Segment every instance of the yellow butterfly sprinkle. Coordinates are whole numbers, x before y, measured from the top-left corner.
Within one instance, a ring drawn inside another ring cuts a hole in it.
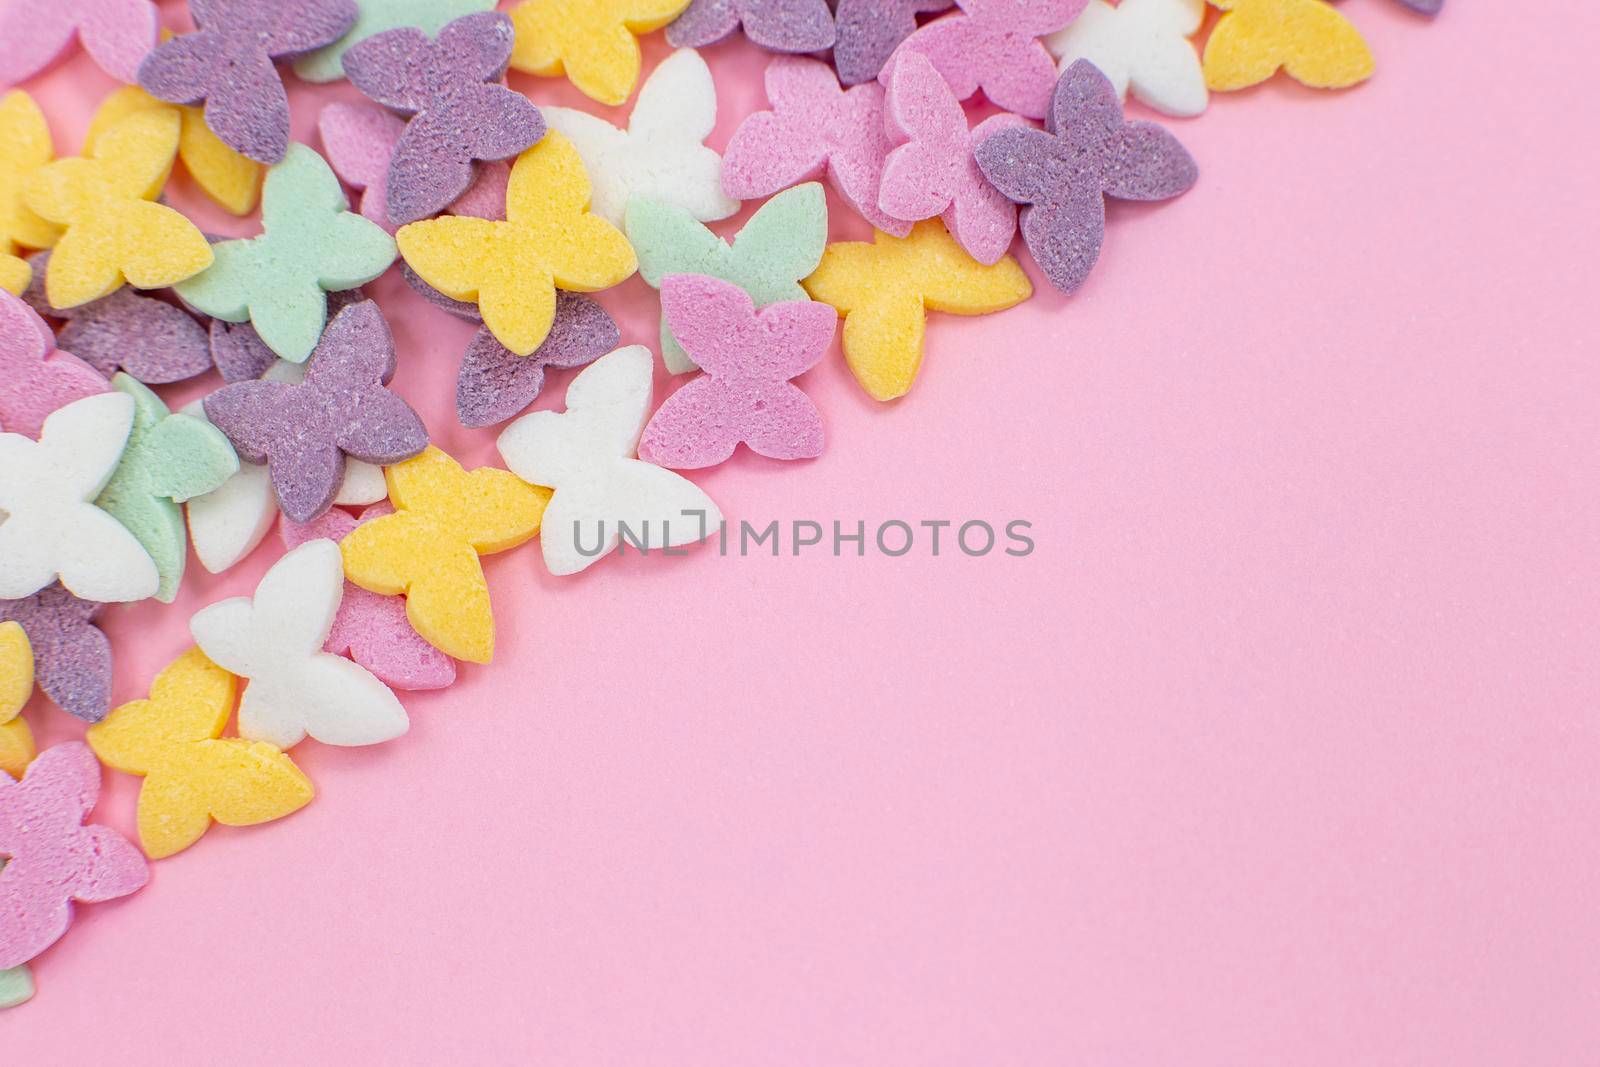
[[[403,226],[395,235],[402,257],[423,280],[455,300],[477,303],[488,328],[507,349],[520,355],[531,355],[546,339],[554,319],[556,288],[587,293],[617,285],[636,271],[635,252],[620,231],[588,210],[592,187],[581,159],[573,145],[553,129],[536,145],[522,153],[513,167],[507,193],[507,220],[502,222],[464,216],[447,216]]]
[[[641,53],[635,36],[653,31],[669,24],[689,6],[690,0],[528,0],[509,11],[516,34],[510,65],[515,69],[539,76],[556,77],[565,73],[574,86],[590,98],[610,106],[620,105],[631,95],[641,70]]]
[[[213,821],[230,826],[256,825],[282,818],[305,806],[314,796],[314,786],[287,755],[270,744],[220,736],[234,709],[236,678],[211,662],[198,648],[192,648],[168,665],[152,683],[149,699],[124,704],[86,732],[86,739],[102,762],[118,770],[144,777],[138,801],[137,822],[141,846],[151,859],[162,859],[188,848],[205,834]]]
[[[829,245],[817,271],[802,283],[813,299],[833,306],[844,317],[843,348],[848,365],[866,393],[884,402],[905,395],[914,383],[923,359],[926,312],[931,309],[970,317],[1011,308],[1032,296],[1032,285],[1014,258],[1007,256],[992,266],[982,265],[962,249],[938,219],[919,222],[905,239],[877,232],[872,243],[846,242]]]
[[[1280,67],[1294,79],[1312,88],[1344,88],[1371,77],[1376,64],[1366,41],[1345,16],[1322,0],[1211,0],[1224,12],[1206,43],[1202,65],[1208,87],[1216,91],[1231,91],[1254,85],[1271,77]]]
[[[0,770],[18,779],[37,751],[30,729],[20,714],[34,690],[34,661],[30,644],[22,626],[12,620],[0,624]]]
[[[385,470],[394,513],[363,524],[344,539],[342,547],[347,578],[359,586],[384,595],[406,595],[408,620],[424,639],[453,658],[476,663],[489,663],[494,651],[495,629],[489,594],[479,557],[516,547],[537,535],[551,490],[529,485],[503,469],[483,468],[467,472],[452,458],[433,446],[419,456]]]
[[[47,220],[67,227],[52,255],[46,280],[46,297],[56,308],[70,309],[103,297],[127,283],[141,289],[165,288],[199,273],[213,262],[213,252],[200,231],[179,212],[153,201],[170,172],[180,136],[181,118],[172,110],[149,110],[130,115],[98,138],[90,156],[56,161],[34,172],[23,187],[27,206]]]
[[[179,114],[181,120],[178,157],[202,191],[230,213],[241,216],[251,214],[257,203],[263,169],[259,164],[228,147],[206,126],[202,108],[169,104],[150,95],[136,86],[127,86],[114,92],[103,101],[92,120],[86,138],[86,150],[92,150],[99,137],[130,115],[149,110],[172,110]]]
[[[0,288],[18,296],[26,289],[31,278],[30,266],[18,253],[22,248],[41,249],[52,247],[60,237],[60,230],[28,208],[23,200],[23,187],[29,176],[53,159],[51,136],[43,114],[28,93],[17,90],[6,95],[0,101]]]

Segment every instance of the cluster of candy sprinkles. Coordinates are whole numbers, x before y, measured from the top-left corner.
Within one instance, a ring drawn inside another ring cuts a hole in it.
[[[1105,198],[1164,201],[1196,183],[1197,163],[1168,129],[1122,115],[1126,94],[1173,117],[1201,114],[1211,92],[1241,89],[1283,72],[1311,87],[1349,87],[1373,73],[1371,51],[1343,12],[1324,0],[1210,0],[1092,0],[527,0],[500,14],[490,0],[188,0],[195,32],[166,34],[150,0],[0,0],[0,87],[26,82],[76,42],[123,87],[101,103],[79,157],[56,159],[45,115],[21,88],[0,99],[0,773],[0,1008],[33,995],[28,963],[67,932],[74,905],[124,897],[147,883],[148,863],[192,846],[215,822],[239,827],[289,816],[315,794],[288,751],[305,739],[352,747],[390,742],[409,728],[398,692],[450,686],[460,662],[489,663],[496,630],[480,558],[538,538],[550,573],[575,574],[616,546],[621,526],[662,531],[670,548],[700,540],[721,521],[717,506],[679,472],[722,463],[741,445],[772,459],[814,458],[824,450],[823,418],[794,380],[827,356],[841,316],[844,358],[865,392],[882,401],[906,395],[920,372],[927,312],[991,314],[1028,300],[1033,288],[1011,251],[1018,233],[1048,284],[1068,294],[1086,283],[1105,241]],[[390,386],[398,355],[382,309],[360,289],[396,266],[429,302],[481,325],[462,357],[456,408],[465,427],[499,426],[504,469],[467,470],[433,444],[424,422]],[[212,604],[191,618],[192,646],[152,679],[147,699],[111,708],[111,644],[94,622],[104,605],[176,597],[190,550],[215,574],[239,564],[276,526],[285,551],[250,596]],[[737,33],[775,55],[764,73],[770,109],[745,117],[722,157],[704,144],[715,122],[717,87],[697,51]],[[653,352],[621,343],[614,319],[588,296],[637,274],[661,293],[660,356],[673,374],[699,373],[652,409]],[[642,84],[625,130],[580,110],[537,106],[505,83],[507,69],[569,80],[602,105],[625,104],[642,73],[636,35],[663,29],[676,50]],[[259,237],[214,241],[161,196],[178,162],[206,195],[237,216],[261,211]],[[308,82],[347,79],[366,101],[327,103],[317,121],[323,152],[292,141],[283,65]],[[97,799],[102,764],[142,778],[137,847],[86,819]],[[23,712],[37,685],[55,706],[89,724],[85,740],[37,752]],[[823,177],[875,230],[873,241],[830,244]],[[200,402],[173,413],[154,388],[215,373],[223,382]],[[563,411],[524,412],[543,390],[547,368],[575,369]],[[730,243],[707,228],[753,199],[767,199]],[[1002,112],[969,126],[969,104]],[[1427,15],[1443,0],[1398,0]]]

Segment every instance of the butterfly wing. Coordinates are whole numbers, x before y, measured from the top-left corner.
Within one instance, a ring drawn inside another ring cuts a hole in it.
[[[463,216],[448,216],[407,225],[396,236],[401,253],[416,276],[451,300],[476,303],[484,323],[505,346],[520,355],[532,354],[547,336],[554,316],[554,281],[547,266],[542,263],[515,222],[500,222]],[[520,163],[513,171],[511,189],[515,190]]]
[[[629,202],[626,215],[627,236],[638,257],[640,276],[652,287],[659,288],[664,277],[670,274],[707,274],[720,277],[727,273],[731,256],[728,245],[681,206],[639,196]]]
[[[716,126],[717,104],[716,87],[709,68],[699,53],[689,48],[680,48],[661,62],[643,85],[629,121],[629,133],[639,137],[687,143],[700,143],[710,136]]]
[[[107,380],[78,358],[64,351],[51,351],[56,341],[48,326],[35,312],[9,293],[0,293],[0,422],[8,432],[37,438],[44,424],[39,414],[57,411],[87,397],[109,392]]]
[[[463,196],[457,199],[448,209],[451,214],[473,216],[500,221],[505,220],[507,191],[509,183],[510,166],[503,162],[481,163],[477,166],[474,183]]]
[[[319,651],[326,639],[343,590],[343,562],[338,546],[329,541],[321,540],[307,543],[289,552],[270,569],[260,582],[252,599],[253,619],[252,630],[262,647],[286,656],[299,657]]]
[[[280,819],[304,807],[314,796],[314,786],[289,756],[269,745],[229,739],[202,743],[194,747],[190,763],[192,776],[202,787],[198,792],[198,798],[216,821],[227,826],[251,826]]]
[[[544,112],[551,129],[567,140],[580,157],[591,186],[590,197],[584,206],[616,225],[622,224],[627,204],[637,185],[648,178],[647,162],[640,158],[642,146],[633,144],[630,135],[598,117],[576,109],[549,107]]]
[[[1358,31],[1342,14],[1320,0],[1283,0],[1279,3],[1238,4],[1223,13],[1206,42],[1202,62],[1208,88],[1217,91],[1231,91],[1254,85],[1269,78],[1281,66],[1294,78],[1311,87],[1334,88],[1350,86],[1370,76],[1374,67],[1373,55]]]
[[[827,162],[833,148],[824,133],[829,126],[828,115],[838,108],[842,93],[832,70],[820,61],[798,56],[778,56],[769,62],[764,76],[766,91],[773,110],[751,114],[737,127],[728,144],[723,160],[723,190],[739,200],[769,196],[817,174]]]
[[[19,622],[12,620],[0,621],[0,723],[9,723],[15,720],[33,693],[35,676],[33,651],[26,633]]]
[[[72,909],[68,896],[45,871],[30,876],[25,865],[9,861],[0,872],[0,913],[17,918],[0,926],[0,971],[22,966],[56,942],[67,930],[71,921]],[[17,787],[8,781],[0,782],[0,812],[4,811],[5,793],[12,793]],[[6,821],[0,813],[0,822]]]
[[[298,691],[305,717],[307,735],[323,743],[336,746],[357,747],[383,743],[403,735],[409,728],[409,720],[404,708],[393,692],[366,669],[349,659],[318,652],[302,665]]]
[[[836,312],[828,305],[805,299],[774,303],[757,313],[752,334],[752,352],[745,366],[769,382],[786,381],[806,372],[819,363],[831,345],[838,320]]]
[[[717,110],[716,89],[708,67],[696,51],[683,48],[664,60],[643,86],[629,124],[628,139],[635,147],[628,161],[633,165],[629,189],[654,198],[680,204],[701,220],[725,219],[738,211],[738,202],[726,194],[722,184],[722,158],[702,144],[715,127]],[[596,212],[616,224],[620,224],[626,199],[613,212],[596,207]],[[649,170],[639,166],[648,157],[654,157]]]
[[[199,229],[183,215],[165,205],[141,200],[132,200],[120,207],[117,247],[117,262],[123,276],[136,288],[152,289],[170,286],[204,272],[214,262],[213,249]]]
[[[497,445],[509,468],[527,483],[561,489],[596,463],[632,456],[650,413],[653,359],[647,347],[637,345],[619,349],[601,357],[574,378],[567,389],[567,413],[535,412],[516,421],[501,434]]]
[[[38,686],[54,703],[78,719],[92,723],[102,720],[111,708],[112,654],[109,639],[87,617],[64,614],[49,627],[34,627],[30,634],[35,658],[35,675]],[[56,596],[70,599],[64,590],[54,586]]]
[[[343,61],[344,73],[351,83],[364,95],[387,108],[409,115],[422,110],[430,93],[428,84],[436,54],[426,33],[416,27],[399,27],[368,37],[346,50]]]
[[[339,178],[354,189],[364,192],[361,205],[361,215],[381,225],[388,225],[387,178],[390,163],[406,125],[403,120],[380,108],[369,105],[335,102],[325,106],[319,116],[319,131],[327,158]]]
[[[28,80],[49,66],[62,54],[71,42],[77,27],[77,13],[71,5],[10,3],[0,6],[0,39],[7,45],[0,59],[0,85],[12,86]]]
[[[190,535],[197,557],[208,572],[218,574],[228,571],[253,551],[269,532],[278,513],[269,470],[263,465],[246,463],[216,491],[189,500],[186,506]]]
[[[1198,166],[1189,151],[1166,129],[1153,123],[1136,122],[1127,124],[1122,132],[1115,162],[1104,182],[1105,195],[1127,200],[1155,201],[1173,198],[1191,189],[1198,179]]]
[[[178,296],[187,304],[203,314],[226,322],[243,323],[250,319],[250,280],[260,272],[256,252],[256,242],[249,240],[228,240],[212,246],[213,261],[210,267],[196,275],[180,282],[174,287]]]
[[[234,383],[223,387],[204,399],[203,408],[207,420],[228,438],[240,459],[249,464],[264,464],[283,438],[281,428],[291,423],[302,386],[277,381],[261,380]]]
[[[186,380],[208,371],[213,364],[206,331],[191,315],[169,303],[123,289],[87,308],[68,322],[59,339],[60,345],[110,374],[120,366],[141,383],[156,385]]]
[[[757,454],[779,459],[794,459],[811,458],[821,455],[824,447],[825,435],[821,416],[813,401],[795,385],[785,383],[764,398],[765,404],[760,420],[749,420],[744,429],[743,438],[748,447]]]
[[[734,238],[727,272],[689,269],[675,272],[712,274],[736,282],[751,295],[758,307],[782,300],[808,299],[799,282],[816,271],[826,248],[828,225],[827,198],[821,185],[812,181],[782,192],[762,205]]]
[[[178,746],[219,736],[232,712],[236,694],[235,677],[211,662],[198,648],[191,648],[161,671],[152,684],[149,699],[130,702],[115,709],[105,720],[89,728],[85,738],[101,761],[118,770],[133,774],[146,774],[159,765]]]
[[[348,651],[351,658],[393,689],[412,691],[439,689],[451,685],[457,676],[454,661],[418,636],[407,617],[405,600],[395,597],[384,597],[356,587],[347,591],[344,605],[330,641],[328,651]]]
[[[378,304],[368,299],[345,307],[330,322],[323,334],[314,357],[308,365],[304,381],[317,391],[351,393],[390,381],[398,361],[391,329]]]
[[[366,506],[386,499],[387,491],[383,467],[355,459],[348,459],[345,465],[345,475],[334,504],[346,506]]]
[[[920,369],[924,351],[925,319],[924,305],[916,292],[909,287],[901,292],[884,291],[856,304],[846,315],[842,335],[842,344],[847,363],[857,380],[872,398],[882,401],[905,395],[910,389]]]
[[[708,376],[701,376],[687,383],[666,399],[649,421],[639,443],[639,457],[646,462],[679,469],[697,469],[717,465],[731,457],[742,437],[742,421],[737,410],[731,408],[727,389]]]
[[[1344,88],[1366,80],[1375,70],[1375,60],[1365,39],[1345,15],[1320,0],[1291,0],[1294,13],[1303,21],[1297,29],[1296,40],[1287,43],[1287,53],[1283,65],[1286,73],[1303,84],[1316,88]]]
[[[1179,117],[1189,117],[1202,113],[1208,105],[1208,93],[1199,55],[1189,38],[1200,30],[1206,7],[1204,0],[1139,0],[1127,14],[1129,34],[1138,38],[1131,50],[1129,81],[1136,97],[1157,110]]]
[[[8,155],[8,164],[19,174],[31,173],[51,161],[53,154],[50,130],[43,113],[33,98],[23,91],[13,91],[0,96],[0,141]],[[10,249],[9,241],[33,248],[49,248],[59,239],[60,230],[40,217],[26,206],[24,198],[13,193],[9,198],[10,206],[4,236],[0,236],[0,248]],[[0,21],[12,16],[8,12],[20,9],[14,5],[0,11]],[[13,84],[0,73],[0,85]],[[0,40],[8,39],[4,29],[0,27]]]
[[[239,460],[227,437],[206,421],[178,413],[166,417],[151,430],[146,445],[153,457],[151,463],[153,474],[150,488],[153,495],[170,499],[180,504],[218,489],[239,470]]]
[[[836,34],[834,61],[842,84],[848,86],[875,80],[896,47],[918,28],[917,14],[945,11],[954,4],[952,0],[839,0],[835,14]]]
[[[605,485],[610,498],[610,508],[599,512],[613,521],[624,520],[632,530],[649,530],[662,547],[677,547],[700,542],[722,523],[722,513],[706,494],[690,481],[677,473],[640,460],[624,460],[607,468]]]
[[[155,5],[148,0],[102,0],[94,6],[93,17],[82,19],[78,25],[79,38],[85,50],[99,67],[114,78],[125,83],[137,82],[141,62],[156,46],[159,33],[159,14]]]
[[[948,207],[955,195],[960,165],[968,152],[968,129],[964,111],[928,58],[913,50],[902,56],[891,71],[885,103],[885,127],[895,147],[884,162],[878,197],[878,206],[894,217],[915,222],[938,215]]]
[[[396,226],[414,222],[439,214],[470,189],[475,177],[473,157],[464,144],[458,115],[428,112],[411,119],[397,143],[385,181],[388,222]]]
[[[208,83],[204,106],[205,123],[223,143],[242,155],[269,166],[282,162],[289,146],[290,117],[287,93],[270,57],[263,51],[251,49],[242,54],[229,56],[226,64],[227,76]],[[173,99],[168,94],[154,90],[146,80],[144,86],[163,99]],[[191,98],[174,102],[193,104],[199,101]]]
[[[395,241],[381,226],[348,211],[348,203],[338,179],[325,160],[308,146],[296,144],[289,151],[284,163],[270,171],[263,192],[263,215],[271,246],[299,251],[294,261],[314,264],[312,280],[326,291],[353,289],[375,279],[391,265],[396,255]]]
[[[520,158],[508,191],[508,212],[514,220],[523,206],[537,199],[542,209],[535,218],[528,217],[528,229],[540,241],[554,284],[569,291],[590,292],[616,285],[634,273],[638,264],[631,246],[614,226],[587,210],[592,189],[580,155],[568,140],[554,131]],[[552,294],[549,311],[552,320],[554,311]],[[516,345],[506,344],[514,351],[520,351]]]
[[[546,378],[545,361],[535,356],[524,357],[515,355],[498,342],[489,330],[481,327],[467,347],[460,366],[456,393],[458,414],[464,426],[471,428],[483,428],[514,417],[536,398],[542,389]]]
[[[742,22],[746,36],[754,43],[767,50],[805,54],[825,51],[835,46],[836,34],[833,14],[825,0],[766,0],[745,6]]]
[[[198,783],[192,776],[193,755],[179,765],[164,767],[147,775],[141,785],[137,804],[136,823],[141,847],[150,859],[159,860],[183,851],[202,837],[212,823],[205,797],[197,788]],[[277,751],[264,745],[267,750]]]
[[[740,5],[734,0],[693,0],[684,12],[667,27],[667,42],[675,48],[701,48],[720,41],[731,35],[740,25]]]

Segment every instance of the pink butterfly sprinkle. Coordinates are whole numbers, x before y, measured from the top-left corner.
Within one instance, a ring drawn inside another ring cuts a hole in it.
[[[884,161],[891,147],[884,131],[884,89],[872,82],[842,90],[833,70],[826,63],[805,57],[779,56],[769,64],[765,73],[765,86],[772,110],[749,115],[734,133],[723,159],[723,191],[739,200],[764,198],[811,178],[825,169],[832,186],[869,222],[882,232],[901,237],[909,235],[912,223],[892,217],[879,208],[879,193]]]
[[[413,691],[440,689],[453,684],[456,678],[455,661],[420,638],[407,618],[405,598],[374,593],[346,581],[340,607],[323,650],[334,655],[346,655],[394,689]],[[339,543],[361,524],[393,511],[386,500],[365,510],[359,520],[337,507],[308,524],[297,524],[284,517],[280,527],[280,537],[289,551],[307,542],[325,538]]]
[[[55,410],[85,397],[110,391],[109,382],[81,359],[56,348],[56,337],[44,320],[21,299],[0,289],[0,423],[9,431],[37,439],[44,419]]]
[[[0,773],[0,854],[9,858],[0,874],[0,970],[18,966],[36,957],[64,934],[72,922],[74,902],[97,903],[129,895],[146,885],[149,869],[138,849],[107,827],[83,825],[98,800],[101,767],[87,746],[78,741],[49,748],[30,765],[20,783]]]
[[[668,398],[646,426],[638,451],[641,460],[680,469],[709,467],[728,459],[741,441],[761,455],[776,459],[815,458],[823,451],[824,435],[820,414],[809,397],[789,381],[816,365],[830,346],[838,315],[830,306],[810,301],[779,302],[757,311],[753,299],[739,287],[719,279],[695,275],[673,275],[663,280],[660,297],[670,329],[704,373]]]
[[[1047,114],[1056,80],[1055,60],[1037,38],[1057,31],[1074,21],[1087,5],[1087,0],[956,0],[961,11],[928,23],[901,43],[879,74],[879,81],[887,87],[898,59],[910,50],[926,55],[960,101],[982,91],[995,106],[1037,120]]]
[[[76,36],[91,59],[107,74],[125,83],[136,83],[140,63],[158,43],[159,13],[150,0],[10,0],[0,6],[0,87],[15,85],[41,72],[64,53]]]
[[[390,221],[387,189],[390,164],[406,126],[405,120],[376,104],[336,102],[327,104],[319,114],[318,127],[327,158],[339,179],[361,194],[359,213],[392,233],[399,228]],[[475,180],[471,187],[447,209],[452,214],[504,221],[510,163],[477,163]]]
[[[941,214],[951,234],[978,262],[991,266],[1006,254],[1016,234],[1017,207],[991,184],[976,163],[973,148],[996,130],[1027,125],[1020,117],[1008,114],[994,116],[969,131],[964,109],[928,59],[919,53],[907,53],[896,65],[887,94],[886,127],[891,141],[898,145],[886,159],[880,194],[880,208],[899,219],[921,220]]]

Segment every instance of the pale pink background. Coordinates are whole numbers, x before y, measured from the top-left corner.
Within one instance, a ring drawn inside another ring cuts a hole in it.
[[[1031,559],[614,559],[571,581],[548,578],[534,545],[491,562],[501,655],[445,693],[409,698],[412,734],[378,750],[296,749],[320,796],[296,817],[260,830],[216,830],[127,902],[87,908],[67,938],[38,961],[36,1002],[0,1017],[0,1046],[14,1063],[535,1061],[554,1064],[1566,1065],[1600,1060],[1600,642],[1594,304],[1597,152],[1589,73],[1600,17],[1569,0],[1451,4],[1432,27],[1385,0],[1350,0],[1381,61],[1377,78],[1349,94],[1315,94],[1284,83],[1216,100],[1204,118],[1174,125],[1202,164],[1200,187],[1173,205],[1113,210],[1106,258],[1085,291],[982,320],[935,319],[924,375],[907,401],[882,407],[864,398],[836,357],[803,381],[826,413],[830,447],[820,462],[783,465],[742,457],[700,479],[733,519],[1032,519],[1040,548]],[[442,445],[471,462],[493,461],[492,433],[462,431],[450,415],[455,360],[470,333],[390,280],[378,286],[402,345],[399,387],[423,410]],[[238,574],[192,577],[178,604],[111,611],[119,701],[141,696],[154,671],[182,649],[193,609],[247,589],[278,550],[275,538]],[[63,150],[73,150],[106,83],[79,58],[38,82]],[[709,50],[725,105],[716,146],[760,99],[760,57],[742,42]],[[605,297],[632,341],[654,342],[656,299],[637,280]],[[128,827],[135,782],[110,774],[100,817]],[[78,731],[39,701],[28,712],[48,742]],[[563,83],[519,78],[537,101],[579,102]],[[308,135],[320,92],[297,95],[297,129]]]

